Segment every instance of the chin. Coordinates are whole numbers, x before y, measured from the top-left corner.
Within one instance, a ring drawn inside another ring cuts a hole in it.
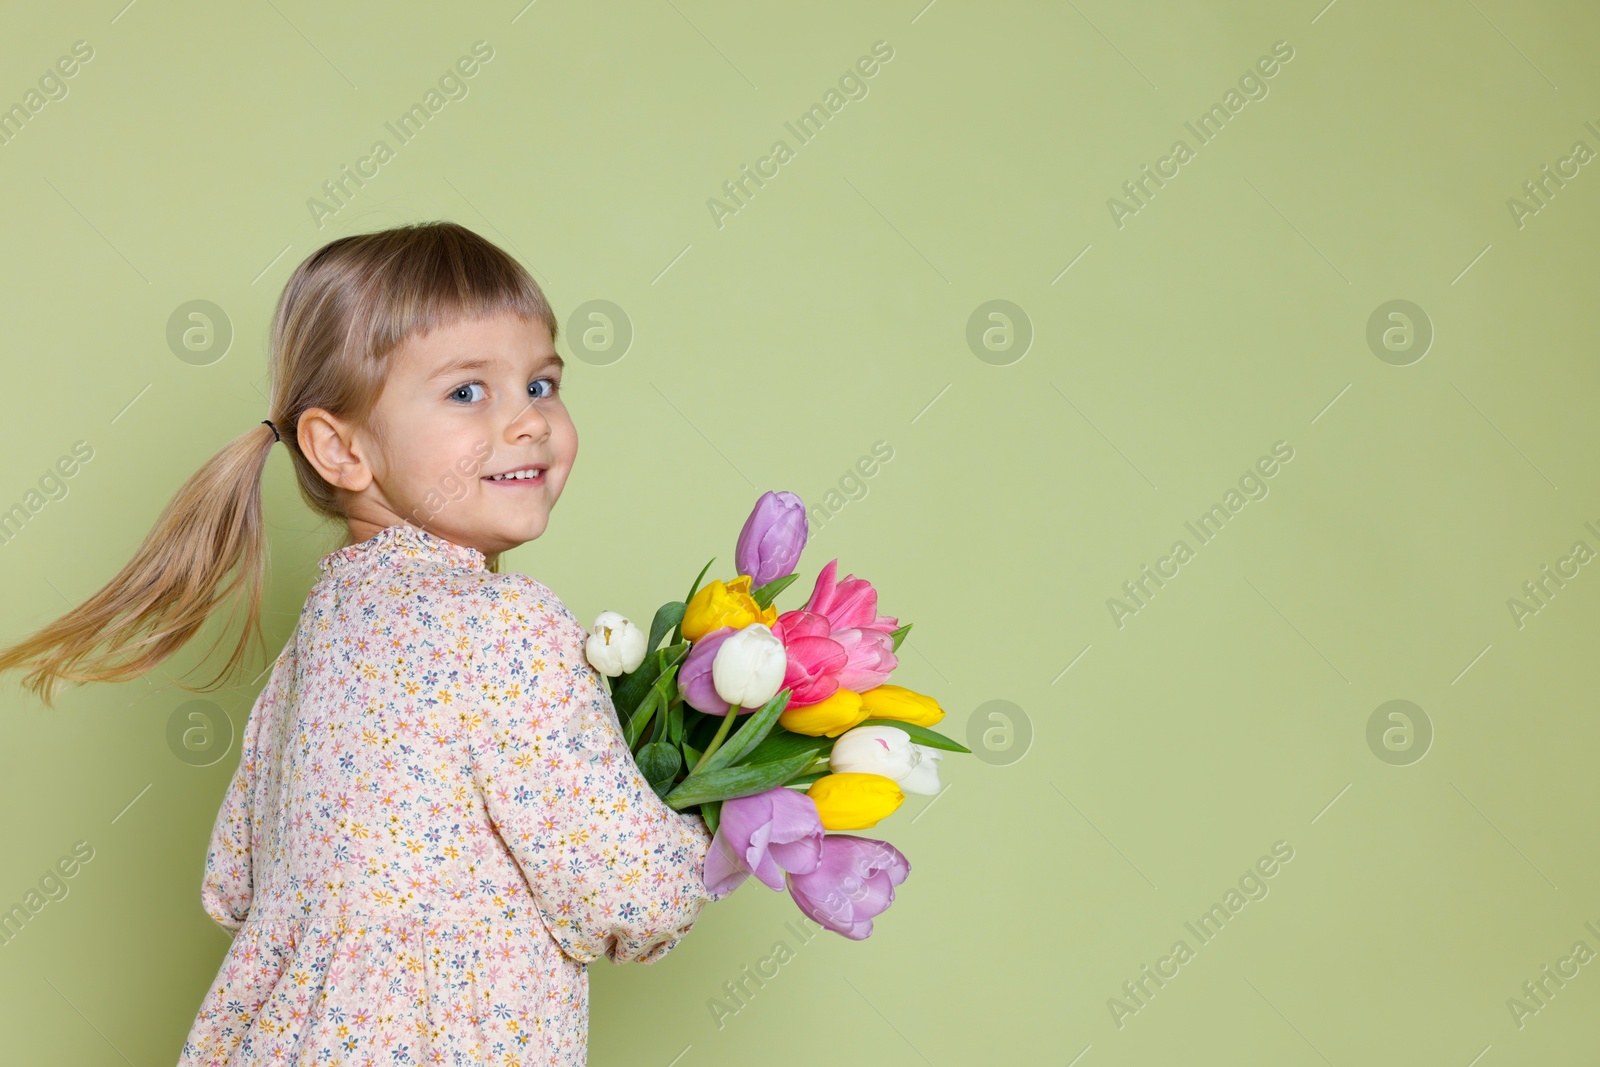
[[[524,544],[537,538],[545,532],[547,527],[547,520],[542,517],[537,520],[531,520],[508,524],[496,531],[497,535],[512,547]]]

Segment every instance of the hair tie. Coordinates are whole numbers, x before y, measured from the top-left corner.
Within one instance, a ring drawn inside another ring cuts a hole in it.
[[[281,436],[277,428],[270,419],[262,420],[262,424],[271,428],[274,435],[274,441],[277,442],[281,441]]]

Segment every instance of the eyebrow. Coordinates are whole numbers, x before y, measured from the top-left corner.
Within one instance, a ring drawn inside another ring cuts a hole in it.
[[[447,362],[429,375],[428,380],[447,377],[460,372],[485,370],[499,365],[500,360],[482,357],[463,357]],[[534,369],[536,371],[549,369],[562,370],[566,365],[564,360],[557,354],[552,353],[541,359]]]

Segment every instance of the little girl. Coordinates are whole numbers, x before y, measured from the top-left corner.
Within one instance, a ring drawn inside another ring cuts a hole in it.
[[[240,665],[258,628],[264,549],[259,480],[275,441],[287,446],[306,502],[349,527],[351,544],[330,554],[243,730],[240,758],[212,832],[200,897],[206,912],[235,937],[182,1048],[180,1065],[580,1065],[586,1063],[588,963],[598,957],[651,964],[679,944],[709,899],[702,872],[711,837],[701,819],[667,808],[635,767],[606,690],[584,656],[585,629],[552,590],[524,574],[498,572],[498,555],[543,533],[574,462],[578,437],[561,398],[556,318],[530,274],[499,248],[459,225],[433,222],[334,240],[303,261],[286,284],[272,323],[270,419],[226,446],[180,489],[130,563],[94,597],[0,657],[48,701],[61,682],[129,679],[157,665],[190,638],[224,597],[243,595],[246,626],[223,674]]]

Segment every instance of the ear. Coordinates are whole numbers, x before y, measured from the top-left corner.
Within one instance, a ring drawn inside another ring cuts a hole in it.
[[[374,480],[374,473],[361,454],[364,450],[357,446],[354,424],[320,408],[310,408],[300,416],[297,427],[297,441],[300,451],[329,485],[352,492],[361,492]]]

